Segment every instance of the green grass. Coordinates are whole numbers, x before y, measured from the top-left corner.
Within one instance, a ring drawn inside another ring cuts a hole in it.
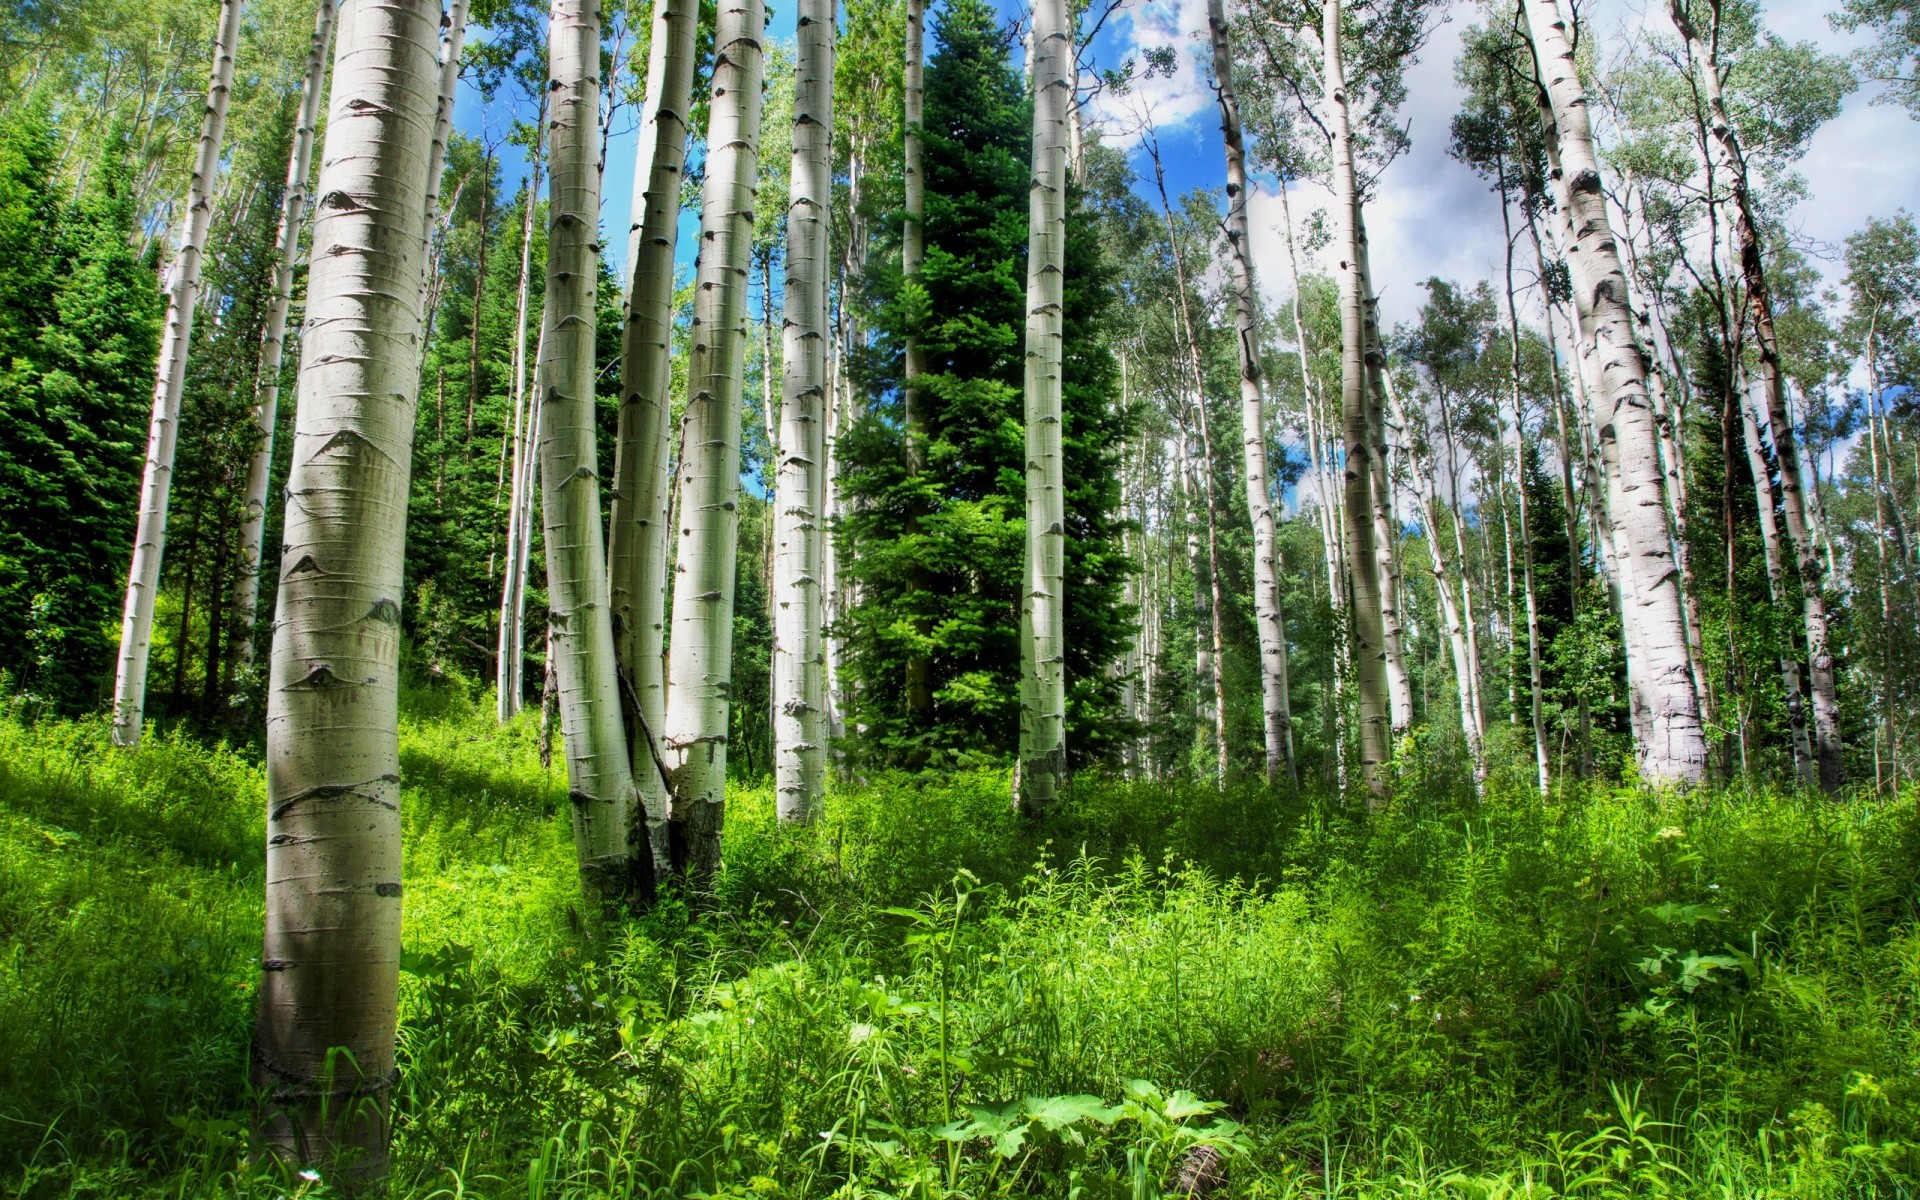
[[[1829,801],[1774,793],[1667,796],[1597,788],[1542,804],[1522,789],[1462,801],[1456,782],[1427,780],[1371,820],[1329,798],[1083,779],[1062,812],[1037,828],[1012,816],[1000,773],[880,779],[836,793],[815,830],[781,829],[768,788],[737,788],[729,810],[726,872],[700,905],[673,895],[640,919],[606,926],[582,917],[559,776],[542,769],[531,723],[496,730],[484,705],[449,692],[411,696],[402,733],[407,851],[406,969],[392,1195],[406,1197],[846,1196],[1156,1197],[1190,1146],[1206,1142],[1226,1156],[1232,1196],[1910,1196],[1920,1169],[1920,821],[1913,799]],[[332,1195],[330,1182],[288,1178],[248,1159],[246,1065],[260,927],[263,777],[245,754],[160,735],[133,756],[111,751],[101,722],[28,721],[1,714],[0,737],[0,1188],[28,1197]]]

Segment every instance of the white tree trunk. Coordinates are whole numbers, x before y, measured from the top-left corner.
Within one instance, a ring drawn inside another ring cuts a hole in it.
[[[275,288],[267,313],[258,367],[253,418],[256,440],[249,462],[245,516],[240,539],[241,559],[235,589],[235,621],[238,632],[233,651],[235,667],[244,673],[253,663],[253,634],[257,618],[260,564],[264,550],[265,522],[287,324],[300,237],[307,202],[312,159],[337,6],[336,0],[320,0],[310,41],[276,241]]]
[[[1808,489],[1802,479],[1793,422],[1788,407],[1782,364],[1774,326],[1772,298],[1753,212],[1752,196],[1744,154],[1725,107],[1716,53],[1688,21],[1684,5],[1675,3],[1669,8],[1687,44],[1701,92],[1707,101],[1710,133],[1719,149],[1732,194],[1732,232],[1739,259],[1759,360],[1766,415],[1781,472],[1780,501],[1800,579],[1803,627],[1808,653],[1813,710],[1813,737],[1820,786],[1832,792],[1844,779],[1835,676],[1816,540],[1808,510]],[[1788,681],[1790,709],[1799,699],[1797,662]],[[1804,718],[1796,724],[1796,732],[1805,737]]]
[[[142,730],[154,608],[159,585],[182,400],[204,254],[214,206],[214,194],[234,73],[234,54],[240,32],[242,0],[222,1],[200,134],[171,283],[157,369],[134,547],[124,602],[111,737],[118,747],[137,748]]]
[[[635,797],[621,709],[611,622],[596,447],[595,352],[600,174],[598,167],[600,0],[552,0],[549,29],[548,137],[551,173],[542,359],[538,373],[540,467],[548,593],[549,655],[564,739],[576,854],[586,894],[601,901],[616,900],[630,890],[630,810]]]
[[[1552,111],[1545,129],[1554,171],[1569,203],[1574,240],[1567,248],[1584,352],[1592,356],[1600,389],[1592,396],[1602,455],[1608,468],[1609,514],[1622,555],[1623,594],[1631,599],[1622,614],[1628,656],[1639,661],[1631,681],[1648,713],[1648,736],[1638,747],[1641,771],[1653,782],[1692,783],[1703,778],[1707,755],[1699,706],[1692,682],[1678,573],[1668,532],[1657,434],[1646,391],[1646,358],[1635,340],[1625,277],[1608,220],[1582,85],[1558,0],[1524,0],[1529,31]]]
[[[1258,311],[1251,260],[1245,156],[1238,105],[1232,82],[1233,61],[1223,0],[1208,0],[1208,20],[1226,160],[1228,210],[1226,224],[1231,287],[1234,299],[1239,366],[1245,489],[1253,536],[1254,605],[1260,655],[1267,782],[1277,782],[1283,770],[1288,780],[1297,785],[1290,704],[1286,632],[1276,564],[1277,540],[1271,497],[1258,334]]]
[[[763,68],[764,7],[761,0],[722,0],[718,18],[687,402],[679,480],[679,529],[669,677],[673,682],[664,727],[664,753],[671,772],[674,860],[701,879],[719,867],[725,796],[738,512],[739,436],[746,341],[747,271],[752,239]]]
[[[496,718],[504,724],[521,710],[523,700],[524,626],[521,620],[527,566],[523,526],[530,526],[532,497],[531,446],[535,428],[534,411],[538,400],[530,395],[527,353],[527,328],[531,302],[532,251],[542,172],[547,121],[547,98],[542,92],[532,167],[526,187],[523,215],[521,257],[515,314],[516,324],[511,370],[513,420],[511,458],[512,481],[507,522],[508,531],[496,660]]]
[[[1775,512],[1775,494],[1753,405],[1742,402],[1741,413],[1746,455],[1755,486],[1756,504],[1762,536],[1770,602],[1776,605],[1782,604],[1786,588],[1784,561]],[[1818,773],[1808,732],[1799,663],[1794,653],[1784,652],[1780,658],[1783,688],[1793,749],[1796,777],[1804,787],[1818,784]]]
[[[623,690],[632,770],[640,802],[634,816],[647,826],[634,840],[650,848],[656,879],[669,872],[668,795],[660,740],[667,707],[664,630],[668,553],[668,485],[670,477],[670,379],[675,257],[692,90],[697,0],[655,0],[654,22],[634,178],[628,253],[630,276],[623,324],[621,382],[610,539],[610,593],[618,663],[628,686]]]
[[[1022,602],[1022,674],[1018,804],[1026,812],[1042,812],[1054,804],[1065,782],[1065,549],[1061,403],[1066,203],[1067,110],[1072,98],[1072,40],[1065,0],[1037,0],[1034,10],[1034,106],[1028,252],[1024,398],[1025,405],[1026,548]]]
[[[823,808],[825,772],[825,709],[822,572],[826,517],[824,430],[827,404],[829,224],[832,180],[831,132],[836,33],[834,0],[801,0],[798,15],[794,124],[787,235],[782,428],[775,519],[775,635],[773,666],[777,808],[782,820],[812,821]]]
[[[1342,389],[1346,540],[1354,630],[1353,653],[1360,711],[1359,739],[1363,777],[1375,804],[1385,797],[1391,749],[1388,679],[1379,558],[1377,554],[1373,472],[1383,465],[1376,462],[1370,409],[1366,327],[1367,289],[1361,243],[1365,235],[1360,222],[1359,199],[1341,45],[1341,0],[1323,0],[1324,89],[1328,122],[1332,132],[1335,238],[1341,259],[1338,280],[1342,326]]]
[[[394,1075],[402,900],[398,686],[405,522],[420,359],[420,236],[433,117],[438,0],[347,0],[342,9],[317,204],[275,634],[271,656],[265,750],[268,796],[263,973],[253,1051],[254,1081],[269,1097],[262,1134],[281,1156],[328,1164],[340,1153],[358,1153],[354,1174],[375,1176],[386,1164],[388,1096]]]

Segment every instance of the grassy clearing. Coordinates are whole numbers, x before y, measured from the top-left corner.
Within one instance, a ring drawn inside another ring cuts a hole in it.
[[[670,899],[637,921],[591,928],[580,915],[559,777],[542,770],[531,725],[495,730],[485,707],[445,694],[414,698],[405,722],[407,947],[394,1195],[408,1197],[851,1196],[1155,1197],[1194,1144],[1220,1150],[1236,1196],[1911,1195],[1920,1166],[1919,822],[1914,803],[1722,794],[1683,799],[1601,788],[1543,806],[1520,790],[1465,804],[1432,780],[1370,822],[1326,798],[1084,780],[1058,817],[1035,829],[1008,814],[1001,774],[877,780],[835,795],[818,829],[780,829],[769,791],[742,788],[729,808],[728,867],[709,905]],[[326,1196],[329,1182],[281,1178],[247,1162],[245,1072],[260,921],[261,773],[243,754],[160,736],[134,757],[110,752],[100,723],[22,722],[0,722],[0,1185],[21,1196]]]

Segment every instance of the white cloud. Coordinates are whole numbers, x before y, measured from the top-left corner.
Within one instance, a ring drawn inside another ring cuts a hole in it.
[[[1206,0],[1154,0],[1116,15],[1117,28],[1111,31],[1112,44],[1120,51],[1113,61],[1134,60],[1137,77],[1125,95],[1102,91],[1088,108],[1089,121],[1102,129],[1108,143],[1130,150],[1141,141],[1143,117],[1149,118],[1163,134],[1180,128],[1213,107],[1213,96],[1201,64],[1194,51],[1196,42],[1206,36]],[[1144,78],[1146,51],[1173,48],[1176,68],[1171,77]]]

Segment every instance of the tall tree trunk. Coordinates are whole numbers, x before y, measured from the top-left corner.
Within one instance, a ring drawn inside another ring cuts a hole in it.
[[[668,572],[668,484],[670,476],[670,377],[675,259],[692,87],[697,16],[697,0],[655,0],[653,31],[635,167],[628,258],[630,272],[622,339],[621,384],[610,539],[610,591],[617,662],[627,685],[622,689],[633,775],[640,802],[633,815],[647,827],[633,839],[650,850],[656,879],[671,868],[667,824],[669,800],[661,741],[667,705],[664,627]]]
[[[1071,99],[1072,38],[1065,0],[1036,0],[1034,11],[1034,105],[1028,251],[1024,397],[1025,408],[1026,546],[1022,603],[1022,673],[1018,804],[1025,812],[1043,812],[1054,804],[1065,782],[1065,557],[1062,398],[1067,109]]]
[[[423,264],[421,283],[423,308],[430,333],[435,305],[430,300],[437,275],[433,245],[435,232],[442,219],[440,193],[453,126],[453,117],[460,71],[460,62],[470,0],[450,0],[442,19],[438,66],[437,106],[430,154],[428,188],[423,218],[423,243],[428,249]],[[459,197],[456,184],[455,203]]]
[[[264,550],[265,522],[286,330],[320,108],[337,4],[335,0],[319,0],[304,73],[298,116],[287,172],[276,243],[275,288],[268,307],[257,370],[253,417],[256,441],[249,461],[244,518],[240,536],[240,570],[235,586],[235,634],[232,657],[237,672],[249,671],[253,662],[253,635],[257,617],[260,564]]]
[[[924,0],[907,0],[905,11],[902,132],[904,212],[901,233],[901,271],[904,280],[916,285],[924,258],[925,184],[923,161],[924,69]],[[927,369],[924,344],[910,323],[905,341],[902,386],[906,459],[910,472],[924,469],[929,426],[921,380]],[[905,667],[906,709],[923,720],[933,706],[931,668],[927,654],[916,648],[909,651]],[[915,566],[909,568],[915,588],[923,591],[928,584],[923,572]],[[920,530],[920,514],[917,506],[907,514],[908,533]],[[917,621],[918,631],[924,637],[932,632],[925,621]]]
[[[1332,143],[1336,244],[1340,258],[1338,281],[1342,327],[1342,392],[1347,559],[1349,565],[1355,671],[1360,709],[1359,738],[1363,776],[1373,804],[1385,800],[1390,751],[1390,719],[1385,638],[1374,504],[1375,445],[1370,415],[1366,320],[1368,302],[1361,244],[1364,237],[1341,45],[1341,0],[1323,0],[1324,90]]]
[[[397,705],[405,517],[420,356],[420,214],[424,209],[434,103],[435,38],[441,11],[437,0],[347,0],[341,15],[316,219],[307,306],[311,318],[301,351],[298,406],[265,724],[268,797],[263,972],[253,1050],[253,1082],[268,1095],[262,1135],[279,1155],[299,1162],[329,1165],[350,1157],[349,1172],[366,1179],[384,1171],[387,1155],[387,1102],[394,1075],[401,918],[401,827]]]
[[[635,856],[630,850],[630,815],[635,793],[625,738],[614,652],[596,448],[595,351],[600,176],[597,153],[601,21],[599,0],[554,0],[550,9],[548,110],[551,171],[546,282],[542,327],[544,350],[536,382],[542,410],[538,424],[548,598],[549,674],[555,683],[565,748],[576,856],[588,897],[611,902],[628,893],[633,860],[650,863],[650,855]]]
[[[1743,403],[1741,410],[1746,455],[1754,483],[1771,602],[1778,606],[1782,601],[1786,586],[1784,561],[1775,513],[1775,494],[1757,420],[1752,407]],[[1818,783],[1817,768],[1808,734],[1799,663],[1796,654],[1786,650],[1780,656],[1783,690],[1786,704],[1796,777],[1804,787]]]
[[[1226,756],[1219,733],[1220,708],[1215,701],[1218,678],[1214,647],[1220,638],[1208,635],[1201,625],[1210,616],[1217,631],[1217,610],[1211,603],[1206,588],[1201,536],[1202,521],[1210,515],[1201,509],[1199,476],[1202,468],[1195,465],[1199,442],[1190,438],[1183,424],[1179,432],[1179,465],[1175,480],[1185,498],[1185,545],[1191,584],[1191,602],[1195,624],[1195,692],[1196,744],[1208,739],[1214,739],[1216,760],[1224,764]],[[1217,772],[1216,777],[1224,782],[1224,772]]]
[[[1209,620],[1211,641],[1209,681],[1212,689],[1210,708],[1215,755],[1216,785],[1225,788],[1230,766],[1226,722],[1227,707],[1224,679],[1223,617],[1225,604],[1222,576],[1218,512],[1219,506],[1216,493],[1217,465],[1203,392],[1196,390],[1193,401],[1201,448],[1200,475],[1206,527]]]
[[[1552,118],[1544,123],[1552,173],[1568,203],[1575,239],[1567,248],[1585,351],[1595,357],[1595,377],[1604,389],[1593,397],[1602,453],[1608,465],[1609,511],[1617,540],[1625,543],[1622,569],[1633,576],[1623,622],[1627,652],[1645,668],[1634,673],[1650,718],[1650,736],[1638,746],[1641,771],[1654,782],[1697,783],[1706,768],[1706,744],[1698,701],[1691,683],[1683,606],[1664,507],[1657,438],[1646,394],[1646,358],[1635,341],[1625,279],[1609,224],[1589,124],[1585,97],[1558,0],[1525,0],[1528,27]]]
[[[1543,681],[1540,625],[1526,473],[1520,329],[1515,296],[1513,237],[1503,161],[1499,168],[1505,250],[1504,265],[1504,289],[1509,322],[1510,360],[1510,397],[1513,410],[1519,512],[1523,550],[1523,579],[1527,624],[1531,720],[1535,751],[1538,790],[1544,795],[1549,787],[1549,758],[1543,712]]]
[[[1820,786],[1831,792],[1843,783],[1842,749],[1834,668],[1818,553],[1801,473],[1793,420],[1788,409],[1781,357],[1774,325],[1772,296],[1758,233],[1745,157],[1724,103],[1716,53],[1691,22],[1685,3],[1671,2],[1669,11],[1686,43],[1708,109],[1710,133],[1719,148],[1732,199],[1732,232],[1746,290],[1746,303],[1758,355],[1768,423],[1779,464],[1781,505],[1800,580],[1803,631],[1807,646],[1813,709],[1813,735]],[[1708,0],[1716,26],[1721,18],[1719,0]],[[1798,664],[1793,669],[1792,692],[1798,692]]]
[[[1432,475],[1410,445],[1407,457],[1416,490],[1421,494],[1418,509],[1430,553],[1432,570],[1441,616],[1447,628],[1463,732],[1475,769],[1476,780],[1484,783],[1487,773],[1483,730],[1480,723],[1474,679],[1476,669],[1469,651],[1465,627],[1455,598],[1449,565],[1439,533],[1438,512],[1440,501]],[[1413,429],[1388,376],[1388,397],[1396,419],[1404,429]]]
[[[1370,264],[1370,251],[1364,216],[1356,200],[1354,219],[1363,307],[1364,360],[1366,367],[1366,405],[1373,455],[1370,479],[1375,548],[1378,564],[1385,671],[1392,731],[1396,735],[1410,729],[1414,716],[1410,676],[1406,662],[1401,611],[1400,525],[1394,500],[1390,436],[1385,414],[1386,358]]]
[[[462,450],[471,462],[480,371],[481,315],[486,283],[487,253],[489,242],[488,231],[493,185],[492,159],[490,151],[482,162],[482,186],[478,226],[476,266],[473,300],[470,313],[470,327],[465,438]],[[488,577],[491,582],[491,563]]]
[[[134,546],[123,610],[112,728],[113,743],[124,748],[137,748],[141,736],[154,608],[158,592],[179,423],[204,252],[213,213],[214,194],[234,73],[234,54],[240,31],[242,0],[222,1],[200,134],[172,278],[158,363]]]
[[[523,701],[524,626],[515,615],[523,610],[527,568],[520,530],[530,520],[531,474],[534,400],[528,389],[527,328],[531,305],[532,256],[548,119],[548,100],[542,92],[533,158],[524,196],[520,269],[515,312],[516,322],[511,370],[513,416],[510,457],[512,474],[496,668],[496,718],[504,723],[520,711]]]
[[[1267,782],[1277,782],[1283,769],[1288,780],[1297,785],[1290,704],[1285,621],[1276,569],[1277,539],[1271,500],[1258,334],[1258,315],[1250,253],[1245,156],[1238,106],[1232,82],[1233,64],[1223,0],[1208,0],[1208,21],[1226,161],[1228,211],[1226,222],[1231,287],[1234,299],[1239,366],[1245,487],[1253,535],[1254,604],[1260,654]]]
[[[746,340],[747,269],[752,239],[762,92],[764,17],[763,0],[722,0],[716,31],[714,72],[682,458],[679,476],[679,534],[669,677],[674,681],[662,736],[672,779],[671,830],[675,864],[703,880],[719,868],[724,814],[738,515],[739,435]]]
[[[776,568],[774,583],[777,630],[773,663],[777,806],[783,820],[813,821],[824,804],[825,759],[822,558],[826,517],[824,428],[827,397],[828,315],[827,280],[832,173],[831,139],[836,30],[834,0],[802,0],[798,12],[797,71],[787,233],[782,430],[775,524]]]

